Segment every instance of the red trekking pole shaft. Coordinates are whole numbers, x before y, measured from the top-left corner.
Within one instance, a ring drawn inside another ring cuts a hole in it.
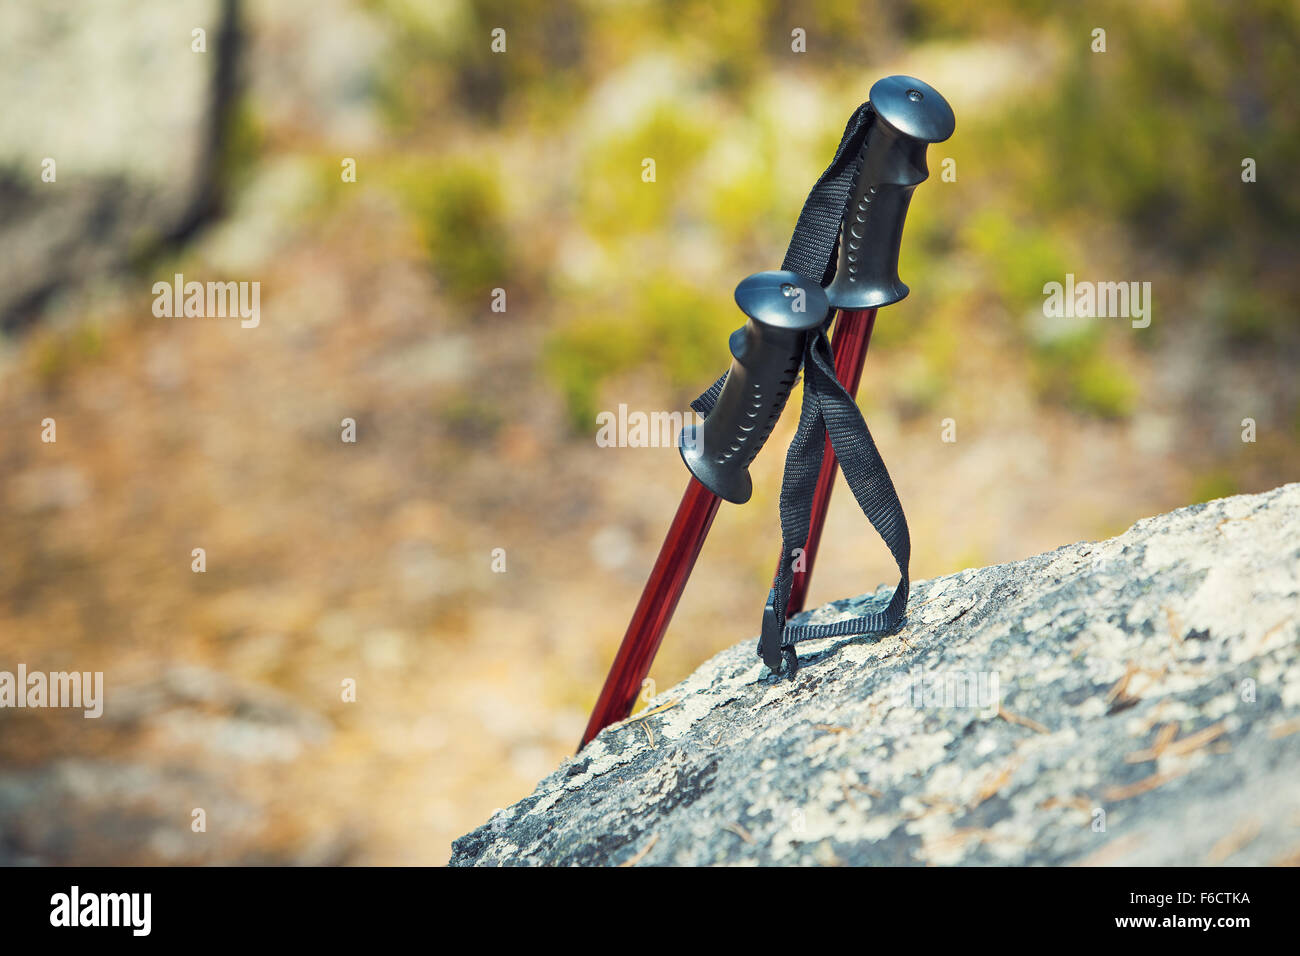
[[[838,312],[832,338],[832,352],[836,376],[851,396],[855,396],[859,387],[865,359],[878,310],[871,308],[863,310],[849,310]],[[836,457],[828,435],[814,494],[809,532],[803,549],[803,571],[794,572],[787,614],[792,615],[803,610],[838,467]]]
[[[798,374],[807,333],[821,325],[830,310],[823,289],[793,272],[761,272],[743,280],[735,291],[736,302],[750,320],[732,335],[729,344],[734,360],[705,422],[685,428],[678,443],[683,460],[692,476],[587,725],[579,750],[605,727],[629,716],[722,500],[743,504],[751,498],[752,482],[748,468],[773,429]]]
[[[721,503],[721,499],[695,479],[691,478],[592,713],[580,744],[584,746],[604,727],[623,719],[630,714]]]

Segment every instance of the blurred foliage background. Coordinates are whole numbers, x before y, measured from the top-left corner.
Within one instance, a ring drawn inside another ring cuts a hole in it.
[[[0,860],[67,862],[442,862],[450,840],[524,794],[574,746],[684,482],[674,450],[595,447],[599,410],[680,410],[726,366],[726,335],[741,321],[730,294],[745,274],[778,266],[804,196],[832,154],[845,120],[880,76],[910,72],[944,92],[959,118],[954,138],[930,149],[932,175],[912,202],[899,270],[913,294],[880,314],[859,398],[911,518],[916,579],[1118,533],[1135,519],[1199,500],[1293,481],[1300,465],[1298,286],[1300,127],[1294,96],[1300,8],[1284,0],[970,4],[935,0],[435,0],[136,3],[130,19],[63,1],[5,13],[0,161],[2,340],[0,667],[104,669],[110,698],[100,723],[57,712],[0,712]],[[753,503],[720,516],[652,675],[662,690],[715,651],[753,635],[778,547],[776,501],[789,415],[756,465]],[[815,603],[892,582],[889,556],[841,488],[811,594]],[[173,275],[262,282],[262,324],[153,318],[151,284]],[[1152,283],[1152,323],[1043,317],[1043,284],[1077,279]],[[224,26],[237,69],[224,87],[216,64]],[[58,156],[58,184],[40,181],[41,159]],[[341,418],[358,421],[357,445],[339,442]],[[190,550],[208,548],[209,571],[191,573]],[[58,420],[58,444],[39,441],[43,418]],[[209,29],[207,54],[190,49],[195,25]],[[207,833],[190,828],[195,806],[210,808]],[[939,440],[944,419],[956,421],[957,442]]]

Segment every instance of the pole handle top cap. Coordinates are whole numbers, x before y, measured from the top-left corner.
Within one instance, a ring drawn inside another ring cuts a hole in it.
[[[880,79],[870,89],[869,100],[876,116],[900,134],[925,143],[935,143],[944,141],[951,137],[955,129],[955,118],[952,108],[937,90],[916,78],[904,75],[895,75]]]
[[[739,283],[734,294],[736,305],[751,319],[770,328],[794,331],[808,331],[821,325],[829,310],[829,304],[824,291],[817,282],[809,280],[792,271],[774,270],[752,274]]]

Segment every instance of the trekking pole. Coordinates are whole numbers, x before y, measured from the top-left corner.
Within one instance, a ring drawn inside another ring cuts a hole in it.
[[[839,310],[831,340],[835,374],[850,396],[856,396],[878,308],[903,300],[910,291],[896,273],[903,227],[913,190],[928,177],[927,145],[948,139],[956,128],[952,108],[936,90],[915,78],[894,75],[874,83],[868,97],[876,118],[863,147],[863,158],[841,226],[838,267],[826,293],[831,307]],[[837,470],[837,460],[828,435],[813,497],[811,521],[801,560],[793,574],[787,615],[803,611]]]
[[[844,382],[856,390],[877,307],[901,300],[909,291],[897,276],[899,244],[911,191],[928,176],[926,145],[948,139],[955,125],[951,108],[935,90],[913,77],[893,76],[875,83],[867,101],[851,115],[835,157],[806,200],[780,272],[759,273],[746,279],[736,290],[736,301],[751,321],[731,336],[732,368],[691,406],[707,416],[703,425],[683,430],[680,452],[693,475],[584,733],[580,749],[606,726],[629,716],[722,499],[743,504],[752,494],[748,468],[778,418],[802,363],[808,373],[800,424],[788,455],[781,505],[783,555],[804,544],[803,592],[821,531],[835,471],[831,440],[844,443],[845,472],[856,498],[900,565],[900,583],[887,607],[860,618],[826,625],[785,627],[792,583],[783,557],[764,615],[758,654],[773,672],[796,672],[794,642],[831,633],[845,634],[887,629],[900,620],[907,602],[909,541],[905,517],[884,465]],[[824,331],[830,307],[840,309],[833,364]],[[812,466],[804,430],[817,437],[817,463]],[[802,505],[816,506],[817,522],[800,523]],[[787,512],[786,490],[798,506]]]
[[[748,317],[747,324],[732,334],[729,343],[733,360],[714,407],[702,424],[685,427],[679,439],[679,450],[691,478],[592,713],[578,749],[586,745],[603,728],[629,716],[722,500],[743,505],[753,493],[748,468],[769,436],[784,407],[799,371],[807,332],[822,325],[830,308],[819,285],[787,270],[750,275],[736,287],[735,302]]]

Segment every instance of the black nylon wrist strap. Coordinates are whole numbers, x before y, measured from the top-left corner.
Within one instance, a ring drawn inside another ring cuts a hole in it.
[[[909,592],[910,537],[904,513],[889,474],[856,403],[835,376],[828,335],[829,320],[807,336],[804,358],[804,391],[799,423],[787,454],[780,500],[782,551],[778,574],[765,608],[758,653],[775,673],[783,668],[793,678],[799,665],[794,646],[798,641],[890,631],[902,620]],[[866,615],[819,625],[788,626],[785,613],[793,580],[793,552],[804,547],[809,532],[813,495],[828,433],[841,470],[860,507],[888,547],[899,568],[900,581],[887,605]],[[809,192],[781,267],[827,286],[834,276],[840,225],[873,115],[869,104],[863,103],[850,118],[833,161]],[[690,406],[705,417],[713,408],[727,376],[723,375]]]

